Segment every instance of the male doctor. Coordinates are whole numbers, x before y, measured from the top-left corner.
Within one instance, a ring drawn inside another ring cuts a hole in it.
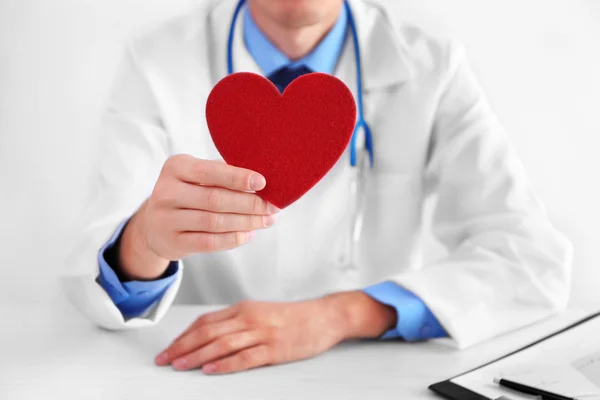
[[[223,164],[209,134],[204,116],[205,101],[212,87],[227,74],[228,33],[237,0],[209,1],[194,13],[145,35],[130,46],[104,116],[94,193],[61,282],[70,299],[92,322],[109,329],[138,328],[158,323],[178,294],[178,302],[235,305],[201,316],[154,360],[179,370],[200,368],[206,373],[226,373],[312,357],[349,338],[401,338],[410,342],[448,336],[460,349],[556,313],[567,304],[570,281],[571,245],[551,225],[507,137],[485,99],[459,45],[433,38],[413,27],[395,23],[379,4],[366,0],[349,0],[351,16],[341,0],[248,0],[235,23],[232,50],[235,71],[262,73],[282,90],[296,77],[313,71],[337,75],[357,96],[357,71],[350,20],[354,16],[361,59],[365,117],[373,133],[374,167],[366,170],[362,196],[364,216],[360,238],[354,242],[351,235],[355,218],[351,186],[355,172],[346,153],[320,183],[293,205],[281,211],[254,194],[269,184],[259,173]],[[421,254],[424,201],[432,196],[436,203],[431,229],[448,250],[446,257],[424,264]]]

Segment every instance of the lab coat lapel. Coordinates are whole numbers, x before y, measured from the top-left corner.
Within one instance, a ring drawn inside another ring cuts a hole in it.
[[[363,107],[364,117],[372,128],[376,114],[370,93],[395,85],[401,84],[411,79],[413,74],[407,46],[400,33],[396,32],[384,12],[377,6],[368,6],[361,0],[349,0],[352,15],[355,22],[361,58],[362,75]],[[345,44],[335,74],[339,78],[348,86],[358,102],[357,68],[352,33],[349,26]],[[340,162],[344,165],[349,165],[349,150]],[[364,140],[359,137],[359,146],[363,146]]]
[[[410,79],[413,74],[408,46],[397,28],[398,24],[393,24],[381,9],[382,5],[373,5],[369,7],[361,0],[348,0],[355,21],[361,56],[363,90],[368,91],[402,83]],[[343,54],[340,63],[340,70],[356,69],[354,58],[353,41],[349,30]],[[343,76],[350,75],[354,76],[352,84],[356,87],[355,78],[356,74],[346,71],[339,73]]]
[[[413,75],[412,64],[407,45],[400,32],[390,22],[385,12],[376,5],[367,6],[362,0],[348,0],[357,31],[362,71],[363,116],[371,128],[376,127],[377,109],[375,109],[373,92],[380,92],[388,87],[401,84],[411,79]],[[352,33],[349,26],[343,51],[334,74],[343,81],[351,91],[358,103],[358,96],[357,67]],[[347,151],[342,160],[343,165],[349,165],[349,151]],[[364,139],[359,135],[358,146],[364,146]],[[386,100],[381,100],[382,104],[386,104]],[[371,131],[375,136],[379,133]]]
[[[211,50],[212,57],[211,64],[211,74],[214,85],[227,75],[227,55],[228,39],[231,22],[238,0],[224,0],[216,2],[208,17],[209,24],[208,25],[209,32],[208,39],[214,47]],[[244,6],[237,18],[233,43],[233,72],[251,72],[263,75],[262,72],[248,51],[244,43],[243,34],[243,13],[246,6]]]

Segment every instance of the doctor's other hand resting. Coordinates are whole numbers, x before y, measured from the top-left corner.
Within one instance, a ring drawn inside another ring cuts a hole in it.
[[[348,339],[378,337],[394,326],[397,318],[395,310],[376,301],[361,291],[332,294],[318,299],[296,302],[267,302],[245,301],[228,308],[201,316],[193,323],[165,350],[155,358],[156,365],[170,365],[177,370],[201,368],[204,373],[211,374],[232,373],[263,366],[288,362],[309,358],[317,355]]]
[[[267,180],[260,174],[246,169],[230,166],[220,161],[201,160],[188,155],[173,155],[165,163],[151,195],[129,221],[122,235],[118,255],[121,276],[127,280],[155,280],[163,274],[172,260],[178,260],[193,254],[227,250],[246,244],[252,238],[254,230],[267,228],[275,223],[277,208],[250,191],[259,191],[265,187]]]

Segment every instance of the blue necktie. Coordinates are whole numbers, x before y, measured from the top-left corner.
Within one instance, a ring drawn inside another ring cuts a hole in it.
[[[295,79],[305,74],[313,72],[308,68],[304,66],[301,66],[296,68],[284,67],[271,74],[268,78],[278,89],[282,93],[289,84]]]

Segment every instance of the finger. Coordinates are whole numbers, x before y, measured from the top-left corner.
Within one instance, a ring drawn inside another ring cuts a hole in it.
[[[160,356],[161,365],[165,365],[171,363],[177,359],[185,356],[206,345],[227,335],[242,331],[247,328],[240,318],[239,320],[235,318],[220,322],[206,325],[198,326],[196,329],[192,330],[172,343]]]
[[[198,368],[205,364],[231,355],[257,345],[263,341],[263,337],[259,331],[253,330],[234,333],[223,336],[197,349],[192,352],[174,360],[172,364],[173,368],[177,370],[186,370]]]
[[[217,186],[242,191],[257,191],[263,189],[267,183],[265,179],[260,173],[243,168],[232,166],[216,160],[203,160],[187,155],[181,155],[174,160],[168,167],[172,168],[173,175],[186,182],[207,186]]]
[[[178,247],[180,251],[186,254],[201,253],[207,253],[227,250],[239,247],[248,243],[254,235],[254,231],[248,232],[236,232],[218,233],[196,232],[183,232],[178,234],[177,241]]]
[[[221,374],[237,372],[268,365],[273,364],[274,360],[267,345],[262,344],[253,347],[247,348],[229,356],[209,363],[204,365],[202,369],[205,374]]]
[[[224,213],[215,213],[207,211],[186,209],[184,210],[177,210],[173,216],[175,220],[175,226],[178,231],[187,232],[207,232],[220,233],[242,231],[251,231],[259,229],[263,229],[272,226],[276,220],[276,215],[257,215]]]
[[[183,209],[189,209],[202,210],[223,213],[250,214],[251,215],[267,215],[276,213],[280,210],[255,194],[214,187],[205,187],[182,182],[182,185],[176,185],[166,196],[168,201],[175,207]]]
[[[230,306],[218,311],[208,313],[203,315],[198,318],[183,332],[171,343],[174,343],[181,338],[191,331],[197,328],[202,325],[206,325],[224,321],[233,318],[237,316],[240,308],[236,305],[234,306]]]

